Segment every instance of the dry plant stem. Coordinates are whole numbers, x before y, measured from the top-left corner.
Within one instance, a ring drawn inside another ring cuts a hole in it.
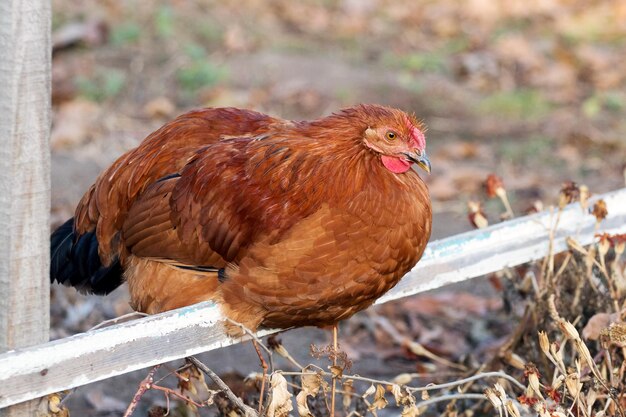
[[[418,392],[436,390],[449,388],[468,383],[480,379],[492,377],[505,379],[520,389],[525,391],[526,387],[514,378],[502,372],[484,372],[462,379],[441,384],[432,384],[422,387],[417,387],[405,386],[407,390],[411,392]],[[388,385],[398,385],[391,381],[362,377],[358,375],[345,375],[344,373],[343,378],[352,379],[375,384]],[[316,375],[326,376],[332,376],[331,374],[318,367],[319,371],[317,372],[280,372],[284,375],[289,376]]]
[[[169,373],[153,383],[157,384],[162,381],[168,377],[172,375],[173,375],[180,381],[185,382],[189,382],[189,378],[180,375],[180,371],[181,372],[193,366],[189,363],[188,363],[175,370],[171,368],[166,365],[162,365],[169,371]]]
[[[618,292],[614,281],[606,266],[605,257],[598,250],[598,255],[600,259],[601,271],[605,275],[607,282],[608,287],[611,294],[613,305],[614,310],[618,314],[620,313],[620,309],[618,303]]]
[[[477,400],[487,400],[484,394],[472,393],[465,394],[449,394],[436,397],[420,402],[416,404],[417,408],[426,407],[439,402],[458,400],[468,399]]]
[[[549,243],[548,256],[544,260],[541,271],[542,269],[543,276],[548,285],[546,285],[546,289],[550,288],[554,288],[553,284],[554,264],[554,241],[555,233],[558,227],[563,209],[559,207],[556,216],[555,222],[553,226],[548,230],[549,234]]]
[[[622,417],[626,417],[626,415],[619,399],[616,399],[614,394],[610,387],[608,382],[603,378],[594,360],[590,357],[588,349],[576,331],[575,337],[567,337],[572,341],[575,350],[586,364],[597,381],[607,392],[614,401],[618,411]],[[553,294],[548,298],[548,303],[551,311],[551,315],[554,320],[558,322],[565,322],[565,320],[559,315],[555,305],[555,295]]]
[[[125,413],[124,413],[123,417],[130,417],[135,410],[140,400],[143,395],[150,387],[154,380],[154,375],[161,365],[155,365],[151,370],[145,378],[141,382],[138,389],[135,394]]]
[[[137,405],[146,391],[152,389],[160,391],[164,393],[166,400],[168,412],[169,412],[170,395],[197,407],[204,407],[205,405],[197,402],[192,399],[169,388],[156,385],[154,378],[155,372],[163,365],[158,365],[153,367],[146,377],[141,382],[138,389],[124,415],[124,417],[130,417],[136,409]],[[160,379],[159,382],[171,374],[177,372],[172,372],[165,377]]]
[[[338,340],[338,325],[334,324],[332,328],[333,342],[332,364],[335,368],[337,365]],[[332,380],[331,397],[331,405],[330,416],[334,417],[335,411],[336,382],[336,378],[333,374]]]
[[[557,272],[554,276],[553,280],[556,285],[558,278],[559,278],[565,270],[572,258],[572,254],[568,252],[565,259]]]
[[[170,394],[180,399],[185,402],[193,405],[197,407],[205,407],[205,404],[199,403],[189,397],[179,393],[174,390],[170,388],[160,386],[158,385],[152,384],[147,388],[154,389],[160,391],[164,393],[167,401],[169,405],[169,398]]]
[[[149,315],[144,313],[138,312],[130,312],[132,313],[125,314],[121,316],[108,320],[102,322],[89,329],[88,331],[92,331],[103,327],[108,327],[108,326],[120,323],[123,320],[131,318],[135,316],[139,316],[138,318],[146,317]]]
[[[502,202],[505,208],[507,218],[511,219],[514,218],[514,214],[511,206],[508,199],[506,191],[505,192],[503,188],[502,191],[496,193]]]
[[[257,337],[255,333],[244,325],[231,319],[227,318],[225,320],[232,324],[237,326],[241,328],[247,335],[251,337],[251,339],[256,341],[259,345],[261,347],[266,351],[271,360],[272,355],[272,351],[266,346],[263,344],[261,340]],[[287,330],[289,329],[284,329]]]
[[[294,358],[291,355],[283,346],[284,352],[284,356],[282,356],[286,359],[293,365],[298,369],[303,369],[304,367]]]
[[[243,412],[245,417],[259,417],[259,414],[255,410],[248,406],[244,404],[242,400],[234,394],[230,388],[224,383],[222,379],[209,368],[204,364],[194,357],[189,357],[188,360],[192,363],[199,369],[212,379],[214,382],[225,394],[232,403]]]
[[[258,410],[259,414],[262,414],[264,398],[266,381],[267,373],[268,369],[268,365],[264,358],[262,353],[256,340],[252,338],[252,342],[255,349],[260,360],[260,364],[263,370],[259,400]]]
[[[457,388],[458,393],[461,394],[467,393],[473,385],[476,380],[475,379],[470,381]],[[486,368],[486,364],[482,364],[476,373],[481,373]],[[453,400],[449,403],[448,407],[453,406],[455,406],[457,400]]]

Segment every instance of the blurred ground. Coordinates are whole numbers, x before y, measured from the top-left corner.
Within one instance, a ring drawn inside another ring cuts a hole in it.
[[[472,228],[466,217],[466,200],[483,197],[482,182],[491,171],[504,178],[515,212],[522,213],[537,199],[552,205],[562,182],[569,180],[587,184],[597,194],[623,186],[626,151],[626,3],[618,1],[513,0],[429,1],[393,0],[219,1],[100,1],[54,0],[53,112],[53,221],[55,226],[72,215],[73,207],[101,170],[167,120],[188,109],[201,106],[234,106],[251,108],[282,117],[300,119],[313,118],[357,102],[376,102],[412,111],[425,121],[433,174],[426,178],[435,204],[434,239]],[[377,311],[394,319],[402,309],[409,330],[441,355],[456,361],[494,345],[510,328],[497,293],[487,284],[472,288],[456,287],[380,307]],[[121,290],[109,298],[84,297],[54,286],[52,316],[54,338],[83,331],[103,320],[129,311]],[[363,313],[343,325],[346,347],[356,360],[355,371],[370,376],[387,376],[421,368],[420,361],[378,336],[376,345],[360,343],[359,335],[371,326]],[[73,416],[120,415],[146,372],[139,372],[81,389],[69,399]],[[243,374],[259,370],[252,347],[245,345],[207,354],[202,358],[219,372],[235,370]],[[327,334],[319,330],[306,329],[288,332],[283,339],[290,352],[307,362],[308,342],[327,343]],[[497,221],[499,207],[489,202],[486,208],[492,222]]]

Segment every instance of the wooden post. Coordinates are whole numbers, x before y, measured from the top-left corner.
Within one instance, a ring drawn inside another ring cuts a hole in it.
[[[49,0],[1,0],[0,5],[0,352],[47,341],[49,336],[49,224],[50,202],[50,152],[49,147],[51,72],[51,8]],[[37,416],[41,401],[36,400],[0,410],[1,417],[16,417]]]

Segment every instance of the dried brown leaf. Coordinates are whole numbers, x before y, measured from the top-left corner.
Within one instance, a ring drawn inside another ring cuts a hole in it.
[[[333,378],[336,378],[341,379],[343,376],[343,367],[337,366],[338,365],[336,365],[328,366]]]
[[[270,379],[271,395],[268,407],[266,413],[268,417],[286,417],[293,408],[291,399],[292,394],[289,392],[287,382],[283,375],[279,373],[274,373]]]
[[[382,385],[378,384],[376,388],[374,396],[374,400],[372,403],[369,408],[370,411],[375,410],[383,409],[384,408],[388,405],[388,401],[385,398],[385,389]]]
[[[491,173],[493,174],[489,174],[484,184],[484,186],[486,193],[489,198],[493,198],[503,193],[504,191],[504,185],[502,180],[498,175]]]
[[[608,213],[608,209],[607,208],[606,203],[603,199],[599,199],[594,205],[592,210],[592,214],[596,217],[597,221],[599,222],[603,220],[607,217]]]
[[[354,394],[354,390],[353,383],[354,385],[354,380],[350,379],[348,379],[343,382],[342,386],[343,396],[342,401],[344,409],[348,409],[350,406],[352,402],[353,392]]]
[[[376,388],[374,384],[373,384],[363,393],[362,397],[365,398],[369,396],[374,394],[376,392]]]
[[[413,405],[405,406],[402,411],[400,416],[404,417],[416,417],[420,415],[421,414],[418,408],[415,404],[411,404]]]
[[[411,394],[406,388],[396,384],[392,384],[390,390],[398,406],[407,406],[415,403],[415,399]]]
[[[307,396],[316,396],[323,382],[323,379],[319,373],[311,374],[310,367],[306,367],[302,370],[301,381],[301,385],[302,389],[295,398],[300,416],[304,417],[313,416],[308,406],[307,401]]]
[[[562,210],[566,205],[576,201],[580,199],[580,189],[578,185],[574,182],[569,181],[564,183],[561,189],[559,197],[559,206]]]

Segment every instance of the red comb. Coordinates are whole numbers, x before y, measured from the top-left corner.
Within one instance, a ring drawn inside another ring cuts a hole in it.
[[[415,146],[420,150],[424,150],[426,145],[425,138],[424,134],[416,127],[413,124],[408,117],[405,116],[405,121],[411,138]]]

